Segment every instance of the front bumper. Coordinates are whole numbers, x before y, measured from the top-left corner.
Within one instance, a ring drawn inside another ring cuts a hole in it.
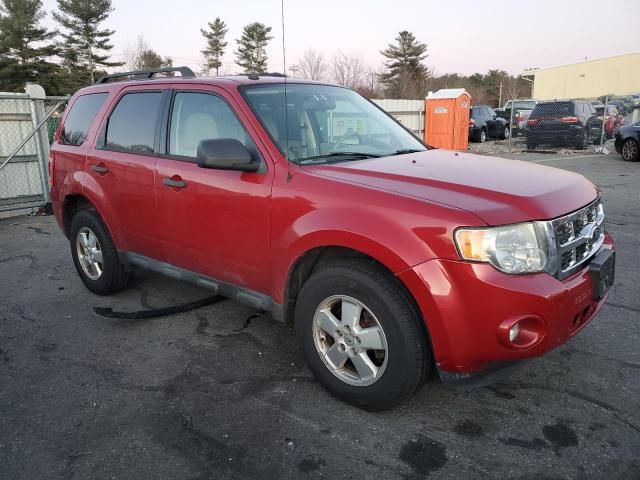
[[[588,324],[606,301],[606,297],[597,302],[593,298],[593,285],[588,266],[565,279],[559,280],[545,273],[519,276],[503,274],[488,264],[446,260],[430,260],[402,273],[400,277],[413,293],[427,325],[437,366],[443,379],[462,380],[473,375],[483,375],[492,370],[510,365],[521,360],[542,355],[564,343]],[[540,327],[540,336],[533,344],[524,346],[507,345],[504,339],[503,325],[515,319],[533,319]],[[607,233],[602,249],[614,249],[613,241]]]

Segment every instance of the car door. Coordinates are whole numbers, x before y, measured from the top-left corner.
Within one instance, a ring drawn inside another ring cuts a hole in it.
[[[168,263],[210,277],[216,280],[262,292],[268,292],[270,267],[269,242],[271,188],[274,170],[267,163],[265,155],[251,138],[257,138],[255,132],[236,102],[227,92],[212,86],[181,85],[174,88],[165,116],[164,138],[161,147],[162,152],[156,166],[156,181],[155,185],[161,235]],[[246,172],[200,168],[196,162],[197,147],[200,140],[230,138],[239,140],[250,152],[254,160],[262,162],[259,172]]]
[[[487,134],[489,137],[493,137],[497,136],[497,121],[495,117],[495,112],[491,108],[487,107],[483,107],[483,111],[487,128]]]
[[[163,252],[158,237],[158,226],[155,207],[155,146],[164,96],[164,87],[155,84],[123,88],[114,98],[102,122],[97,138],[95,148],[88,153],[86,167],[87,172],[99,186],[99,190],[103,196],[101,200],[108,208],[107,221],[112,224],[112,232],[120,249],[145,255],[154,258],[161,258]]]

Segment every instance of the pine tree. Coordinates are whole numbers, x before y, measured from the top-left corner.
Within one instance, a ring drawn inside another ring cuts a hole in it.
[[[0,0],[0,90],[7,91],[23,91],[27,82],[36,82],[41,84],[49,94],[59,94],[52,80],[56,75],[57,65],[46,60],[58,54],[58,50],[51,41],[57,32],[48,30],[40,24],[46,13],[43,9],[41,0]]]
[[[223,65],[221,60],[228,44],[225,40],[225,36],[228,31],[227,24],[218,17],[212,22],[208,22],[209,30],[201,29],[201,33],[207,39],[207,47],[202,52],[206,59],[208,67],[215,69],[217,77],[219,74],[219,68]]]
[[[244,27],[242,37],[236,41],[239,49],[235,52],[236,56],[236,64],[243,68],[245,73],[265,73],[267,66],[267,56],[265,48],[268,43],[273,37],[269,35],[272,28],[258,22],[254,22]]]
[[[408,94],[417,95],[424,84],[428,76],[428,70],[422,62],[427,56],[427,45],[418,41],[410,31],[400,31],[395,40],[397,44],[390,44],[387,49],[380,52],[385,58],[389,59],[385,64],[388,71],[381,76],[381,82],[385,84],[390,95],[396,97],[404,96]]]
[[[114,46],[108,42],[115,31],[107,29],[100,29],[100,24],[105,21],[113,10],[111,0],[58,0],[58,7],[60,11],[53,14],[54,18],[67,32],[61,34],[65,41],[66,57],[69,62],[75,62],[72,66],[88,69],[91,83],[95,82],[95,71],[97,67],[116,67],[124,64],[120,62],[111,62],[107,54]]]

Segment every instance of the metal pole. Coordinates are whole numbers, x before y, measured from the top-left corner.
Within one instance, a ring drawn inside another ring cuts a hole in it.
[[[604,112],[603,110],[602,124],[600,142],[600,148],[601,153],[604,153],[604,146],[605,126],[607,113],[608,101],[608,96],[605,97]]]
[[[50,194],[48,186],[48,150],[45,145],[41,133],[42,126],[38,127],[39,119],[45,116],[44,111],[43,100],[37,99],[30,99],[30,108],[32,120],[35,130],[35,142],[37,155],[39,166],[39,170],[42,187],[42,192],[45,204],[51,203]]]
[[[1,171],[25,145],[48,120],[59,108],[62,105],[67,102],[65,100],[57,103],[55,107],[45,116],[41,122],[37,125],[33,131],[28,134],[25,138],[8,156],[5,160],[0,166]]]
[[[509,134],[508,143],[509,151],[511,151],[512,144],[513,128],[513,121],[514,107],[515,103],[513,99],[511,99],[511,108],[510,112],[509,129]]]

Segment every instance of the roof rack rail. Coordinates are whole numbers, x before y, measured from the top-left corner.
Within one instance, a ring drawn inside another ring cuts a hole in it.
[[[259,77],[279,77],[283,78],[288,76],[287,75],[279,72],[265,72],[263,73],[253,73],[245,74],[249,77],[248,78],[253,80],[255,79],[259,79]]]
[[[152,79],[155,74],[162,73],[168,73],[179,72],[182,77],[195,77],[194,72],[188,67],[182,66],[180,67],[169,67],[153,69],[133,71],[111,74],[100,77],[95,83],[100,84],[108,83],[113,80],[121,78],[130,77],[129,80],[143,80]]]

